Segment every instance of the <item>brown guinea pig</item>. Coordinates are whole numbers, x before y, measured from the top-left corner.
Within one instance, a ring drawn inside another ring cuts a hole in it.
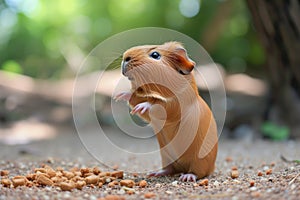
[[[131,82],[131,91],[118,94],[115,98],[117,100],[127,100],[132,109],[131,114],[137,114],[151,125],[155,133],[159,143],[163,169],[157,172],[150,173],[150,176],[157,176],[170,175],[182,173],[179,180],[184,181],[196,181],[197,178],[201,178],[210,174],[214,171],[218,145],[217,130],[215,121],[212,112],[203,99],[199,96],[193,72],[195,64],[188,56],[186,51],[180,42],[168,42],[161,45],[150,45],[138,46],[128,49],[123,55],[122,68],[122,72]]]

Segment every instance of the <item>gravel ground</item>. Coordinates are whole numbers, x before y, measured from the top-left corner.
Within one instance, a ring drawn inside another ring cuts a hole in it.
[[[140,173],[130,173],[124,172],[124,176],[122,179],[129,179],[134,181],[137,185],[131,188],[122,186],[118,184],[112,187],[106,183],[100,188],[96,185],[85,186],[80,190],[74,189],[70,191],[61,191],[60,187],[56,186],[44,186],[34,187],[21,186],[8,188],[0,184],[0,200],[5,199],[88,199],[92,200],[103,199],[143,199],[147,198],[152,199],[298,199],[300,195],[300,164],[289,162],[285,162],[279,157],[282,155],[289,159],[300,159],[300,141],[272,142],[263,140],[247,141],[221,139],[219,143],[219,150],[215,172],[210,176],[200,180],[195,183],[187,183],[178,181],[178,176],[154,178],[147,178],[146,174]],[[97,162],[85,149],[81,143],[76,133],[73,129],[63,128],[58,130],[59,134],[55,138],[51,139],[33,142],[25,145],[10,145],[0,144],[0,170],[9,170],[8,178],[12,179],[15,175],[20,175],[24,176],[31,173],[34,173],[34,169],[41,167],[45,164],[55,169],[60,166],[65,170],[69,170],[74,167],[81,168],[98,166],[103,171],[113,171],[113,169],[109,169]],[[115,169],[122,170],[124,166],[129,167],[133,165],[142,168],[146,165],[150,165],[159,161],[159,156],[156,161],[151,161],[147,162],[133,159],[124,160],[115,164]],[[86,134],[93,140],[93,136],[96,130],[91,128]],[[140,187],[138,184],[141,180],[145,180],[149,184],[145,187]],[[109,129],[108,130],[113,134],[119,130]],[[115,179],[119,183],[120,179]],[[4,179],[5,175],[0,178]]]

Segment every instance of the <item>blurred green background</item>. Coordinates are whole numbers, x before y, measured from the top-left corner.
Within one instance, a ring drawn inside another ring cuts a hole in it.
[[[15,72],[36,78],[59,79],[73,76],[85,56],[99,43],[114,34],[130,29],[141,27],[164,27],[179,31],[191,37],[200,43],[210,54],[215,61],[222,64],[228,72],[233,73],[243,72],[252,73],[259,72],[265,61],[265,57],[262,48],[258,42],[251,24],[251,16],[244,1],[240,0],[63,0],[0,0],[0,69]]]

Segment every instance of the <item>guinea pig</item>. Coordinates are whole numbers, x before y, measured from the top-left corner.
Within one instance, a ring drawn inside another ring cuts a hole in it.
[[[150,176],[159,176],[172,175],[182,173],[178,180],[185,181],[195,181],[200,178],[207,176],[214,171],[218,145],[216,122],[210,109],[203,99],[199,95],[193,71],[196,63],[188,57],[187,52],[181,43],[173,41],[158,45],[146,45],[133,47],[124,52],[121,66],[123,75],[127,77],[131,83],[131,92],[122,92],[113,97],[117,100],[127,100],[131,108],[131,114],[136,114],[151,125],[156,135],[160,149],[162,167],[161,171],[149,173]]]

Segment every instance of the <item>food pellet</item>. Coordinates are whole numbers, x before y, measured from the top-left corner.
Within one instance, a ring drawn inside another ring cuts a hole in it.
[[[147,181],[143,180],[142,179],[139,183],[139,187],[146,187],[148,185]]]
[[[121,180],[120,183],[121,186],[124,186],[132,188],[135,184],[133,180],[127,179],[123,180]]]
[[[267,171],[266,169],[266,175],[268,175],[272,174],[272,169],[268,169]]]
[[[13,186],[15,187],[22,186],[26,185],[26,180],[28,180],[24,177],[21,177],[17,176],[19,177],[14,177],[12,180]]]
[[[198,184],[201,186],[207,186],[209,181],[207,180],[209,179],[204,179]]]
[[[233,178],[234,179],[239,177],[239,172],[236,170],[232,170],[231,173],[231,178]]]
[[[147,198],[151,198],[156,197],[156,194],[152,192],[148,192],[144,194],[144,197]]]
[[[61,182],[59,185],[59,187],[60,187],[62,191],[70,191],[75,188],[75,185],[73,183],[69,182],[70,183],[65,182]]]
[[[260,170],[257,175],[260,176],[264,175],[263,174]]]
[[[1,170],[0,172],[0,176],[7,176],[9,173],[9,171],[7,170]]]
[[[85,178],[85,182],[88,184],[97,184],[99,180],[99,177],[95,175],[91,175]]]
[[[122,179],[123,177],[123,171],[114,171],[113,173],[112,171],[110,175],[113,177],[119,178]]]
[[[39,174],[36,179],[37,183],[41,184],[39,185],[43,185],[52,186],[53,185],[53,181],[48,177],[44,174]]]
[[[4,187],[10,187],[12,183],[9,179],[3,179],[2,178],[1,183]]]
[[[255,181],[254,180],[250,180],[249,183],[250,183],[250,187],[253,187],[255,185]]]

